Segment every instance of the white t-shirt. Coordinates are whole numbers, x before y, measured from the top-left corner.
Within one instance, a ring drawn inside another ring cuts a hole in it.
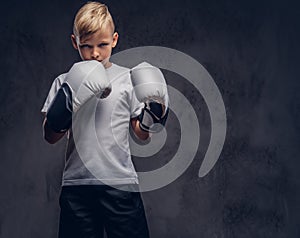
[[[106,71],[112,86],[112,91],[108,97],[104,99],[99,99],[94,97],[83,105],[77,113],[73,116],[72,127],[69,131],[66,155],[66,163],[64,168],[62,185],[77,185],[100,184],[116,185],[129,184],[138,184],[137,174],[132,162],[129,146],[129,134],[130,118],[138,116],[141,112],[143,105],[136,99],[130,77],[130,70],[127,68],[113,64]],[[62,74],[54,80],[44,105],[41,111],[46,112],[56,93],[64,81],[66,74]]]

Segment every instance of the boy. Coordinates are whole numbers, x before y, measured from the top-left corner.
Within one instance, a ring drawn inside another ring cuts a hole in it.
[[[146,88],[141,87],[140,93],[134,92],[133,86],[143,84],[143,79],[150,80],[143,76],[143,70],[137,66],[135,70],[130,70],[112,63],[109,60],[113,49],[116,45],[118,40],[118,34],[115,30],[113,20],[106,5],[96,2],[88,2],[76,14],[71,40],[74,47],[78,51],[83,62],[75,64],[67,74],[63,74],[56,78],[52,85],[42,111],[46,116],[43,124],[45,140],[52,144],[58,142],[67,132],[68,138],[68,145],[66,155],[66,163],[63,175],[60,203],[61,208],[59,230],[59,238],[103,237],[104,228],[109,238],[125,237],[136,238],[148,238],[149,234],[143,204],[140,193],[120,190],[113,187],[129,186],[138,184],[137,175],[131,160],[128,141],[129,125],[139,139],[144,140],[149,137],[153,123],[164,124],[167,117],[167,111],[162,102],[150,101],[144,96]],[[95,128],[97,136],[97,142],[84,127],[89,120],[83,121],[72,121],[72,114],[84,110],[90,106],[96,100],[91,99],[92,95],[98,95],[95,116]],[[90,172],[87,165],[97,171],[96,175]],[[75,128],[80,131],[75,139],[74,132]],[[146,69],[151,69],[150,65],[146,65]],[[99,153],[99,149],[99,141],[102,145]],[[81,88],[87,91],[80,93]]]

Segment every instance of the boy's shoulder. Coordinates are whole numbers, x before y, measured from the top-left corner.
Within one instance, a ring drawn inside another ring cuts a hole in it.
[[[55,80],[59,81],[61,84],[63,83],[66,77],[67,73],[68,72],[64,73],[63,73],[57,76]]]
[[[62,85],[65,80],[66,76],[67,73],[63,73],[59,75],[55,77],[55,78],[52,82],[52,88],[53,88],[57,90],[58,90],[58,88]]]

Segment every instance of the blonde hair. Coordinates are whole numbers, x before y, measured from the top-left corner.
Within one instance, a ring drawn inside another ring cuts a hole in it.
[[[74,21],[73,30],[73,34],[81,40],[82,39],[94,33],[99,30],[105,30],[108,25],[112,30],[113,33],[115,29],[115,26],[111,15],[106,5],[99,2],[88,2],[80,8],[75,17]]]

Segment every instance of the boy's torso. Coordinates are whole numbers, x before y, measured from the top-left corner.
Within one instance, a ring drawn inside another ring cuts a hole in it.
[[[112,85],[112,92],[106,99],[91,98],[73,117],[72,124],[72,129],[70,130],[66,155],[66,162],[63,177],[62,186],[72,185],[105,184],[111,185],[126,184],[138,184],[137,176],[131,158],[128,139],[129,133],[130,118],[138,115],[143,105],[138,102],[133,94],[132,86],[130,78],[129,69],[113,64],[107,70],[107,75]],[[64,81],[65,74],[57,78],[59,85]]]

